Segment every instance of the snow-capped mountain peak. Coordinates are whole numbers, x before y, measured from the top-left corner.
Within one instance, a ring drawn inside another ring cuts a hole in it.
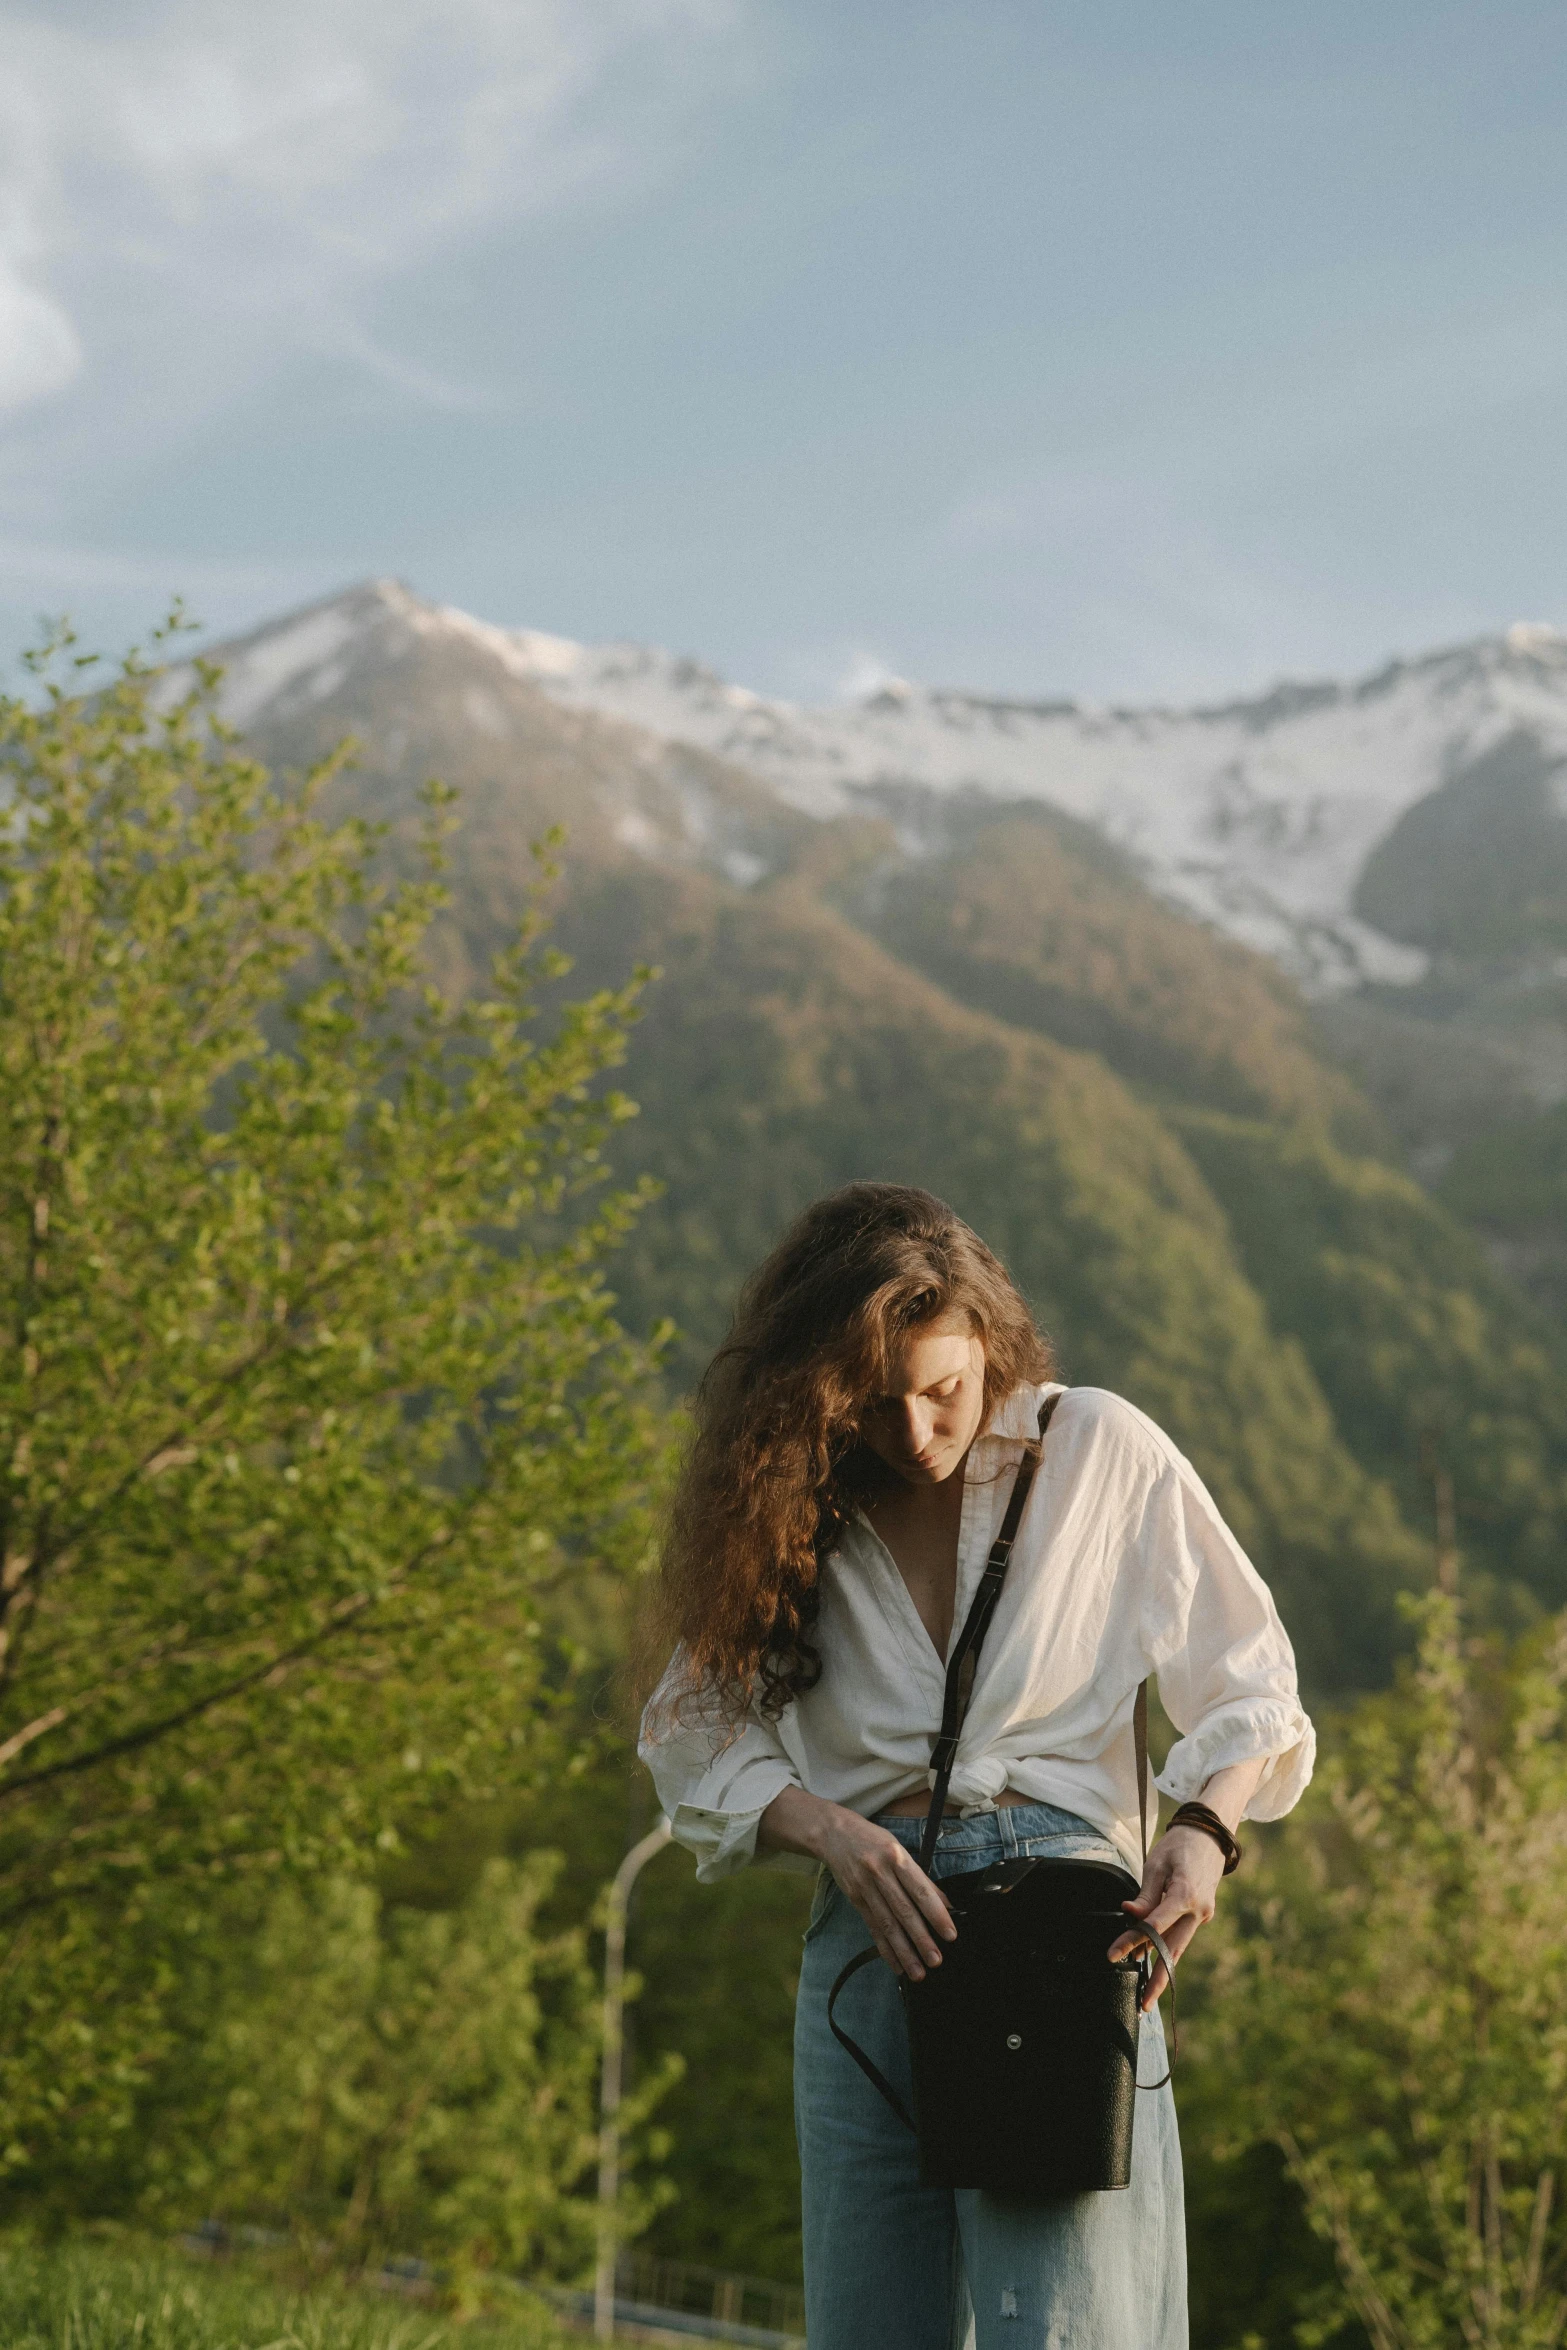
[[[397,581],[377,580],[281,621],[227,650],[226,706],[237,724],[327,695],[359,660],[385,662],[413,640],[462,642],[556,702],[631,723],[667,741],[694,745],[747,771],[796,811],[827,819],[895,790],[1041,800],[1093,824],[1129,853],[1158,892],[1280,961],[1311,989],[1326,993],[1368,978],[1397,983],[1422,974],[1424,953],[1380,935],[1355,915],[1355,890],[1369,856],[1405,812],[1511,737],[1527,735],[1546,768],[1567,767],[1567,635],[1543,623],[1518,623],[1500,636],[1387,665],[1359,681],[1285,683],[1258,697],[1190,709],[1002,699],[882,677],[857,701],[811,708],[736,687],[696,660],[634,643],[585,644],[534,629],[501,627],[420,600]]]

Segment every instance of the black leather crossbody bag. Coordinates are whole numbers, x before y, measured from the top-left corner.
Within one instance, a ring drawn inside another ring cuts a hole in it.
[[[919,2142],[922,2182],[1043,2197],[1124,2188],[1130,2181],[1140,2015],[1151,1960],[1108,1961],[1109,1946],[1131,1923],[1120,1907],[1139,1887],[1123,1868],[1091,1861],[1022,1859],[940,1879],[959,1932],[920,1982],[899,1978],[912,2055],[913,2116],[872,2059],[836,2020],[837,2001],[850,1979],[879,1956],[874,1947],[856,1955],[840,1973],[828,1998],[828,2020],[835,2036]],[[932,1750],[933,1789],[919,1858],[930,1874],[980,1649],[995,1610],[1057,1395],[1041,1409],[1038,1440],[1026,1448],[1003,1522],[947,1670],[942,1724]],[[1144,1863],[1147,1851],[1146,1682],[1134,1702],[1134,1731]],[[1143,1928],[1172,1977],[1175,1967],[1161,1935]]]

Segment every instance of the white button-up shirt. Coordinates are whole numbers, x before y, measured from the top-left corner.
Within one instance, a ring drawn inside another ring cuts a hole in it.
[[[948,1798],[962,1808],[989,1808],[1004,1790],[1078,1814],[1107,1836],[1138,1874],[1140,1835],[1132,1718],[1138,1684],[1155,1674],[1164,1709],[1180,1734],[1154,1784],[1175,1802],[1191,1799],[1224,1766],[1267,1758],[1247,1816],[1274,1819],[1292,1807],[1311,1775],[1316,1737],[1298,1699],[1293,1652],[1270,1595],[1188,1461],[1142,1411],[1103,1389],[1062,1390],[976,1673]],[[785,1787],[798,1786],[869,1816],[930,1783],[929,1755],[942,1718],[946,1661],[935,1649],[891,1554],[865,1518],[858,1515],[822,1568],[817,1638],[822,1677],[774,1721],[754,1714],[730,1728],[700,1699],[671,1715],[684,1667],[678,1651],[644,1714],[640,1746],[677,1839],[697,1854],[699,1878],[719,1879],[753,1858],[760,1814]],[[965,1467],[952,1638],[961,1631],[1047,1388],[1022,1387],[1006,1400],[971,1448]]]

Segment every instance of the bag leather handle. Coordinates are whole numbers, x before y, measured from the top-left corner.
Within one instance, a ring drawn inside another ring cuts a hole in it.
[[[1148,1685],[1145,1677],[1138,1687],[1133,1710],[1133,1732],[1138,1792],[1142,1873],[1146,1877],[1148,1852]],[[1175,1962],[1162,1935],[1143,1920],[1128,1921],[1145,1935],[1165,1967],[1170,1995],[1170,2065],[1162,2079],[1154,2084],[1135,2084],[1140,2088],[1160,2088],[1172,2079],[1174,2058],[1178,2055]]]
[[[832,2033],[904,2125],[917,2136],[916,2124],[897,2092],[868,2054],[837,2022],[835,2011],[839,1996],[850,1980],[865,1967],[879,1958],[880,1954],[873,1944],[851,1958],[836,1978],[828,1998],[827,2017]]]

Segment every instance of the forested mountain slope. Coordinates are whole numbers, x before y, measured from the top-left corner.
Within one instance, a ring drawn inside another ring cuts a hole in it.
[[[617,1162],[665,1185],[625,1248],[617,1284],[628,1323],[676,1317],[675,1381],[688,1381],[723,1328],[737,1281],[807,1198],[857,1174],[913,1177],[946,1194],[1006,1254],[1060,1348],[1067,1377],[1116,1386],[1164,1420],[1198,1464],[1279,1594],[1313,1696],[1330,1700],[1385,1678],[1400,1628],[1395,1594],[1432,1572],[1434,1476],[1453,1478],[1468,1591],[1513,1611],[1567,1599],[1567,1396],[1544,1268],[1567,1286],[1567,1121],[1529,1154],[1494,1137],[1541,1133],[1522,1074],[1538,1064],[1539,1001],[1491,973],[1483,1019],[1429,996],[1341,999],[1337,1036],[1376,1078],[1374,1101],[1322,1044],[1322,1018],[1275,965],[1151,893],[1139,868],[1094,827],[1033,798],[934,789],[885,775],[814,816],[724,757],[546,695],[505,637],[375,588],[279,625],[238,650],[230,709],[264,758],[297,765],[356,735],[360,754],[334,802],[390,822],[399,854],[432,772],[462,791],[440,973],[462,986],[514,925],[537,875],[529,841],[564,824],[564,871],[549,892],[558,937],[578,958],[567,992],[658,964],[622,1079],[642,1113],[617,1135]],[[664,2254],[787,2278],[799,2262],[788,2035],[807,1885],[764,1871],[698,1888],[682,1855],[649,1870],[638,1895],[632,2054],[680,2050],[688,2075],[661,2110],[676,2197],[649,2239]],[[1188,2162],[1196,2304],[1259,2314],[1278,2277],[1312,2276],[1321,2254],[1265,2152],[1216,2164],[1197,2135]],[[513,1820],[455,1824],[428,1899],[452,1898],[491,1841],[562,1847],[561,1923],[584,1917],[628,1840],[629,1745],[610,1743],[600,1764]],[[1409,1177],[1405,1154],[1434,1140],[1452,1156],[1444,1205]],[[1377,884],[1388,921],[1420,895],[1396,842]],[[1011,739],[1006,715],[954,707],[942,740]],[[1269,726],[1220,713],[1224,726],[1268,756]],[[629,1833],[644,1825],[652,1791],[631,1774]],[[1547,1303],[1533,1306],[1501,1264],[1507,1249]],[[1516,1055],[1495,1042],[1512,1019],[1536,1023]],[[726,702],[714,725],[771,722]],[[1427,682],[1392,683],[1371,714]],[[710,689],[672,680],[683,708]]]
[[[632,1055],[631,1083],[644,1109],[627,1151],[668,1186],[629,1251],[622,1294],[632,1321],[670,1309],[692,1336],[692,1368],[720,1330],[737,1274],[758,1258],[787,1216],[816,1193],[859,1175],[914,1178],[951,1200],[996,1244],[1037,1306],[1074,1381],[1114,1386],[1142,1404],[1198,1458],[1242,1537],[1268,1565],[1314,1683],[1342,1687],[1386,1669],[1394,1588],[1421,1573],[1422,1546],[1398,1524],[1389,1492],[1347,1454],[1300,1348],[1271,1331],[1210,1192],[1170,1128],[1098,1060],[959,1005],[791,882],[746,895],[691,876],[677,888],[634,872],[582,886],[565,908],[560,934],[596,978],[626,945],[663,967]]]
[[[1361,1089],[1320,1051],[1305,1000],[1276,966],[1153,896],[1126,856],[1089,825],[1034,801],[1005,802],[973,796],[943,804],[886,788],[866,795],[900,818],[901,841],[918,840],[917,854],[892,854],[897,838],[883,824],[834,867],[831,826],[810,854],[827,895],[853,920],[964,1003],[1091,1051],[1161,1100],[1316,1123],[1354,1147],[1374,1147],[1388,1138]]]
[[[547,698],[477,631],[367,589],[349,628],[340,598],[312,665],[292,653],[269,687],[264,637],[241,655],[234,713],[263,757],[298,765],[352,733],[360,758],[336,799],[406,830],[423,776],[438,772],[463,792],[443,974],[459,985],[516,920],[534,876],[528,842],[557,822],[569,836],[553,912],[583,981],[614,983],[640,960],[660,965],[625,1073],[643,1114],[620,1138],[620,1164],[655,1172],[666,1188],[627,1246],[619,1286],[629,1322],[673,1314],[683,1332],[676,1367],[689,1377],[721,1331],[738,1280],[800,1204],[854,1175],[897,1175],[938,1189],[1003,1250],[1057,1341],[1068,1378],[1115,1386],[1155,1413],[1190,1451],[1279,1591],[1311,1684],[1340,1690],[1382,1678],[1396,1634],[1393,1594],[1429,1571],[1432,1461],[1455,1476],[1464,1542],[1496,1581],[1558,1599],[1567,1514],[1567,1450],[1551,1336],[1450,1215],[1376,1154],[1388,1145],[1378,1113],[1316,1046],[1309,1011],[1276,967],[1152,896],[1125,859],[1088,828],[1051,811],[888,786],[835,819],[803,815],[721,760]]]

